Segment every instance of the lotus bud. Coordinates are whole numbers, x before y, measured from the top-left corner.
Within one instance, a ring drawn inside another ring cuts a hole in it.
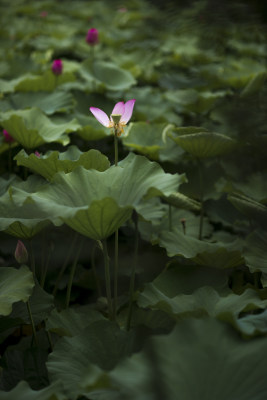
[[[88,30],[86,37],[86,42],[91,46],[93,46],[97,44],[99,40],[98,39],[98,30],[96,28],[92,28]]]
[[[36,150],[34,154],[39,158],[40,158],[41,154],[37,151]]]
[[[182,225],[184,236],[186,233],[186,220],[187,219],[184,218],[180,219],[180,221]]]
[[[14,139],[4,128],[3,132],[4,140],[6,143],[10,143],[14,142]]]
[[[58,60],[54,60],[51,68],[53,73],[56,75],[61,75],[63,71],[63,63],[61,59],[56,59]]]
[[[22,241],[18,240],[15,252],[15,257],[16,261],[20,264],[26,264],[28,261],[28,254],[27,250]]]

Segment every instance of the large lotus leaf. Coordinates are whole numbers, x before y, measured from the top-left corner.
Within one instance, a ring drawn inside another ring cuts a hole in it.
[[[263,311],[264,312],[254,314],[250,314],[243,316],[243,317],[236,320],[235,325],[245,336],[252,336],[262,334],[266,335],[267,331],[267,310]]]
[[[93,63],[90,59],[85,61],[84,61],[80,70],[81,75],[87,82],[99,85],[110,90],[124,90],[129,88],[136,83],[136,82],[132,75],[129,71],[121,69],[115,64],[110,62],[98,61]]]
[[[20,180],[20,179],[17,175],[13,174],[15,175],[11,174],[13,175],[9,175],[8,179],[5,179],[0,177],[0,196],[1,196],[6,193],[7,190],[10,185],[15,182],[19,182]]]
[[[251,272],[260,271],[267,273],[267,250],[266,246],[267,240],[267,234],[265,231],[257,230],[247,237],[245,242],[244,255],[245,261]]]
[[[31,309],[32,317],[35,325],[37,325],[46,319],[49,315],[54,307],[54,297],[50,294],[43,290],[37,282],[36,282],[30,298],[29,298]],[[16,320],[20,320],[23,324],[29,324],[31,323],[26,305],[20,302],[15,304],[12,311],[10,317]]]
[[[267,395],[267,387],[266,376],[267,360],[263,355],[267,350],[267,342],[266,338],[242,341],[233,329],[222,322],[214,319],[204,318],[206,319],[187,319],[178,323],[175,329],[170,334],[152,337],[146,345],[143,351],[122,362],[109,374],[112,386],[118,390],[119,394],[110,398],[114,400],[164,399],[169,400],[177,399],[177,394],[180,400],[197,400],[201,399],[210,400],[264,400]],[[97,397],[88,394],[89,398],[97,399]],[[88,393],[90,388],[88,378]],[[105,392],[103,389],[103,400]],[[109,394],[107,390],[107,399]]]
[[[171,298],[167,296],[152,283],[148,283],[145,287],[144,291],[138,295],[138,306],[145,308],[150,308],[164,311],[174,317],[178,317],[192,315],[198,316],[203,314],[233,323],[241,312],[254,310],[266,307],[267,302],[260,299],[257,293],[253,289],[248,289],[240,295],[232,293],[222,296],[220,296],[218,292],[211,287],[205,286],[198,289],[193,294],[180,294]]]
[[[167,197],[166,196],[164,197],[163,195],[162,199],[168,204],[177,208],[195,211],[200,211],[200,203],[197,201],[188,197],[181,193],[177,192],[176,192]]]
[[[24,204],[20,205],[15,204],[8,194],[1,196],[0,203],[0,230],[19,238],[29,239],[36,235],[36,234],[51,223],[46,213],[41,210],[31,201],[24,202]],[[60,226],[60,221],[53,221]]]
[[[198,132],[200,133],[182,135],[178,136],[173,136],[172,134],[168,134],[171,139],[173,140],[186,151],[198,158],[204,158],[213,157],[225,154],[233,150],[236,145],[236,141],[229,137],[225,135],[212,132]]]
[[[24,147],[28,149],[35,148],[45,143],[58,142],[64,145],[68,144],[70,140],[67,134],[78,130],[81,126],[74,120],[60,125],[53,123],[39,108],[31,108],[33,109],[7,112],[1,114],[1,123],[4,129],[5,129]]]
[[[22,165],[41,175],[46,179],[51,180],[54,174],[60,171],[64,171],[66,173],[70,172],[80,165],[87,169],[95,169],[99,171],[103,171],[110,167],[109,159],[98,151],[99,150],[92,149],[84,153],[79,150],[76,146],[69,146],[66,152],[60,153],[57,151],[50,151],[39,157],[34,154],[29,155],[22,149],[14,158],[17,162],[18,165]]]
[[[54,383],[42,389],[37,391],[32,389],[26,381],[20,381],[15,388],[9,391],[4,391],[0,390],[0,396],[1,400],[18,400],[16,399],[25,400],[67,400],[67,397],[63,393],[62,385],[58,382],[54,382]]]
[[[31,74],[23,75],[20,79],[16,81],[14,86],[16,91],[29,92],[34,92],[43,91],[50,92],[54,90],[57,86],[69,82],[75,82],[77,77],[71,72],[63,72],[63,74],[57,76],[52,73],[52,71],[48,70],[41,76]]]
[[[79,232],[96,240],[100,240],[110,235],[130,217],[132,208],[140,203],[143,197],[149,198],[157,196],[168,195],[185,180],[185,176],[166,174],[158,164],[150,162],[144,157],[130,154],[116,167],[114,166],[103,172],[92,170],[86,170],[79,166],[72,172],[68,174],[60,173],[54,175],[52,185],[46,185],[40,190],[30,196],[50,218],[59,217],[67,224]],[[13,197],[20,205],[29,194],[13,188]]]
[[[160,246],[166,248],[168,256],[172,257],[176,255],[179,255],[185,258],[188,258],[200,265],[208,266],[216,268],[231,268],[243,264],[244,262],[241,251],[242,250],[239,241],[235,241],[234,243],[210,243],[196,239],[183,234],[176,229],[172,232],[163,231],[159,241]]]
[[[9,315],[12,311],[12,307],[13,303],[21,301],[26,302],[28,301],[34,286],[34,281],[33,276],[30,270],[25,266],[23,266],[18,269],[6,267],[1,267],[0,272],[0,315],[4,316]]]
[[[260,203],[253,199],[247,196],[240,194],[235,193],[228,195],[228,199],[241,213],[245,214],[248,218],[254,222],[257,222],[258,224],[263,226],[263,228],[267,226],[267,208],[264,204]]]
[[[159,150],[165,146],[162,139],[162,132],[166,124],[152,124],[144,122],[139,122],[135,123],[131,123],[127,131],[127,135],[123,136],[122,139],[124,145],[132,150],[136,151],[141,154],[145,155],[154,160],[159,160]]]
[[[226,184],[225,191],[234,191],[238,192],[240,191],[246,196],[250,197],[255,200],[263,203],[267,203],[267,189],[265,184],[266,180],[266,175],[267,171],[263,171],[259,172],[256,172],[246,177],[246,181],[241,181],[239,177],[238,181],[231,182],[231,186]]]
[[[86,328],[89,325],[96,321],[104,319],[103,315],[97,311],[93,310],[91,306],[83,306],[75,309],[69,308],[60,312],[55,309],[51,313],[46,322],[46,329],[52,332],[54,332],[61,336],[67,336],[71,337],[80,334],[82,330]]]
[[[92,388],[107,384],[105,377],[105,371],[111,370],[120,360],[128,356],[133,350],[133,334],[122,330],[114,323],[105,320],[93,322],[78,335],[71,338],[64,338],[58,341],[53,351],[48,358],[47,367],[52,382],[60,379],[68,396],[72,399],[76,399],[78,395],[82,393],[84,380],[89,378]]]
[[[259,92],[263,87],[266,80],[267,74],[267,72],[266,71],[262,71],[258,73],[251,77],[247,84],[240,94],[241,98],[247,97]]]
[[[158,243],[160,237],[162,237],[163,232],[170,230],[170,228],[174,230],[184,234],[184,226],[186,236],[193,237],[197,239],[199,235],[199,217],[188,211],[180,209],[177,209],[173,207],[169,211],[169,207],[165,205],[164,209],[160,209],[161,213],[156,214],[157,218],[151,220],[148,218],[144,218],[147,220],[153,222],[153,224],[149,224],[146,222],[141,222],[139,225],[140,232],[143,238],[154,243]],[[202,236],[207,237],[211,235],[213,229],[206,217],[203,217],[203,225]]]
[[[85,140],[87,141],[90,140],[99,140],[105,138],[111,134],[111,130],[101,125],[96,119],[96,118],[79,113],[76,113],[75,116],[79,123],[80,123],[81,127],[82,128],[78,129],[77,134]]]
[[[54,91],[53,93],[49,94],[42,92],[17,93],[11,96],[10,101],[10,105],[9,110],[14,108],[19,109],[23,109],[27,108],[36,107],[42,110],[45,114],[49,115],[60,112],[62,113],[69,112],[74,108],[74,99],[70,93],[63,91]]]

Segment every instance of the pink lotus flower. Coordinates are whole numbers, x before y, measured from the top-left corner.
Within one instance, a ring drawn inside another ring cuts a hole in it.
[[[41,155],[39,155],[41,154],[37,151],[36,150],[34,154],[35,154],[39,159]]]
[[[7,130],[4,129],[3,132],[4,137],[4,141],[7,143],[11,143],[14,142],[14,138],[9,134]]]
[[[27,250],[22,241],[18,240],[17,245],[15,251],[15,257],[16,261],[20,264],[26,264],[28,260],[28,254]]]
[[[98,42],[98,30],[96,28],[92,28],[88,30],[86,38],[86,42],[90,45],[93,46],[97,44]]]
[[[124,102],[118,102],[113,109],[110,119],[105,112],[98,108],[90,107],[90,110],[95,117],[102,125],[106,127],[115,129],[118,136],[120,136],[123,131],[124,126],[126,126],[132,115],[134,106],[136,99],[128,100],[124,105]]]
[[[56,59],[58,60],[54,60],[51,68],[53,73],[56,75],[61,75],[63,71],[63,63],[61,59]]]

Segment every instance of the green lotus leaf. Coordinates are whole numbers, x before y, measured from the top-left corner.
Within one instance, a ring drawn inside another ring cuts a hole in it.
[[[138,295],[138,306],[145,308],[150,308],[163,311],[171,315],[176,318],[178,317],[191,315],[193,316],[206,315],[223,320],[227,322],[233,323],[240,313],[242,312],[260,309],[265,309],[267,302],[260,299],[257,293],[253,289],[248,289],[240,295],[232,293],[222,296],[214,289],[212,287],[204,286],[198,289],[193,294],[180,294],[170,298],[163,292],[156,287],[153,283],[149,283],[145,287],[144,291]]]
[[[131,215],[132,209],[141,202],[143,198],[150,198],[169,194],[185,180],[185,175],[174,174],[166,174],[158,164],[150,162],[145,157],[129,154],[117,167],[113,166],[105,171],[86,170],[82,167],[78,167],[67,175],[61,172],[54,175],[51,185],[47,185],[29,196],[29,193],[13,188],[12,197],[19,204],[24,203],[26,198],[28,202],[34,201],[39,208],[52,220],[59,217],[68,225],[82,234],[96,240],[100,240],[109,236],[125,222]]]
[[[132,75],[129,71],[120,68],[115,64],[110,62],[100,61],[93,62],[89,59],[82,63],[82,66],[80,70],[81,75],[86,81],[90,83],[94,82],[99,85],[103,86],[109,90],[124,90],[129,88],[136,83],[136,82]]]
[[[70,112],[74,107],[74,99],[70,93],[63,91],[55,91],[50,94],[43,92],[16,93],[10,97],[10,103],[9,110],[14,108],[18,109],[22,109],[34,107],[41,109],[45,114],[50,115],[56,113],[61,113]]]
[[[10,111],[10,112],[2,113],[0,118],[2,126],[24,147],[28,149],[35,148],[45,143],[57,142],[64,145],[68,144],[70,140],[67,134],[78,130],[81,126],[74,120],[60,125],[52,122],[50,120],[42,111],[37,108],[33,108],[29,110]]]
[[[7,193],[0,198],[0,231],[4,231],[4,232],[21,239],[29,239],[36,235],[39,232],[50,224],[47,214],[43,212],[31,201],[26,201],[21,205],[15,204]],[[53,221],[60,226],[60,221]]]
[[[267,76],[267,72],[266,71],[262,71],[252,76],[252,77],[247,84],[240,94],[241,98],[243,98],[254,94],[257,93],[262,89],[265,82]]]
[[[253,336],[257,335],[262,334],[266,336],[267,330],[267,310],[264,311],[258,314],[250,314],[246,315],[241,318],[237,319],[235,323],[236,328],[240,330],[244,336]]]
[[[236,145],[236,141],[229,137],[225,135],[212,132],[198,132],[198,133],[175,136],[169,133],[169,137],[173,140],[186,151],[192,155],[198,158],[204,158],[213,157],[225,154],[233,150]]]
[[[92,310],[91,306],[85,306],[73,309],[69,308],[60,312],[55,309],[51,313],[46,322],[46,329],[50,331],[50,332],[54,332],[61,336],[67,336],[71,337],[80,334],[83,329],[94,322],[99,320],[103,320],[104,318],[102,314],[94,310]]]
[[[247,237],[245,242],[244,255],[245,261],[251,272],[260,271],[267,273],[267,262],[266,253],[267,233],[261,230],[257,230]]]
[[[195,211],[200,211],[200,203],[197,201],[188,197],[181,193],[177,192],[176,192],[167,197],[162,197],[163,200],[168,204],[177,208]]]
[[[122,137],[123,144],[130,149],[136,151],[141,154],[145,155],[154,160],[159,160],[159,150],[165,146],[162,140],[162,132],[166,124],[151,124],[143,122],[138,122],[136,123],[132,123],[130,124],[126,135]]]
[[[242,341],[233,328],[220,321],[214,319],[206,318],[204,319],[187,319],[180,322],[170,334],[166,335],[155,336],[150,339],[143,350],[122,362],[109,374],[112,386],[117,388],[118,394],[110,398],[114,400],[131,400],[160,398],[167,400],[177,399],[177,392],[182,400],[196,400],[200,399],[211,400],[252,400],[264,400],[267,395],[267,385],[265,377],[265,370],[267,366],[267,362],[263,356],[267,350],[267,338],[247,341]],[[102,389],[103,397],[109,398],[109,391]],[[252,374],[250,365],[254,366]],[[88,383],[88,397],[90,389]]]
[[[143,238],[154,243],[158,243],[160,237],[162,237],[163,232],[172,229],[176,232],[177,231],[183,234],[185,228],[185,236],[193,237],[197,239],[199,235],[199,216],[194,215],[193,213],[186,210],[180,209],[173,207],[172,206],[171,211],[168,206],[164,205],[164,209],[161,207],[158,211],[158,218],[156,219],[157,214],[156,213],[157,210],[154,211],[156,215],[154,219],[144,218],[148,221],[152,221],[154,224],[149,224],[146,222],[140,222],[139,227],[140,231]],[[204,217],[203,220],[202,237],[208,237],[213,233],[213,228],[209,222],[208,218]]]
[[[50,92],[54,90],[57,86],[69,82],[75,82],[77,77],[71,72],[64,72],[60,75],[57,76],[52,73],[52,71],[48,70],[41,76],[30,74],[25,75],[20,77],[19,81],[16,81],[14,86],[15,86],[16,91],[29,92],[34,92],[43,91]]]
[[[87,169],[95,169],[99,171],[103,171],[110,167],[109,159],[97,150],[92,149],[84,153],[79,150],[76,146],[69,146],[66,152],[60,153],[57,151],[50,151],[45,154],[38,157],[34,154],[29,155],[22,149],[14,158],[17,162],[18,165],[22,165],[28,168],[47,179],[51,180],[54,174],[60,171],[64,171],[66,173],[70,172],[78,166],[80,165]]]
[[[67,400],[67,397],[63,393],[62,385],[58,382],[54,382],[54,383],[40,390],[32,390],[28,383],[24,381],[20,381],[15,388],[9,391],[4,391],[0,390],[0,398],[3,400],[17,400],[18,398],[21,400]]]
[[[91,388],[96,388],[102,385],[106,386],[108,382],[106,378],[107,371],[112,369],[119,361],[127,356],[132,352],[133,342],[133,334],[122,330],[114,323],[105,320],[92,323],[79,334],[73,337],[60,339],[55,346],[54,351],[48,356],[47,368],[52,382],[57,380],[61,381],[64,387],[65,391],[71,399],[76,399],[79,394],[82,393],[84,388],[83,383],[85,379]]]
[[[196,239],[183,234],[176,229],[172,232],[162,232],[159,241],[160,246],[166,249],[168,256],[172,257],[178,255],[192,260],[200,265],[208,266],[216,268],[232,268],[244,263],[241,251],[241,246],[238,240],[233,243],[210,243]]]
[[[29,299],[33,321],[37,325],[46,319],[50,314],[54,307],[54,297],[50,294],[49,294],[36,282],[31,295]],[[20,320],[22,324],[31,324],[28,311],[26,305],[20,302],[15,304],[12,311],[10,317],[16,320]]]
[[[87,141],[90,140],[99,140],[105,138],[111,134],[111,130],[101,125],[96,119],[96,118],[79,113],[76,113],[75,116],[79,123],[80,123],[81,127],[82,128],[78,129],[77,134],[85,140]]]
[[[258,224],[266,227],[267,223],[267,207],[263,204],[247,196],[240,194],[234,193],[227,196],[228,200],[242,213],[246,215],[249,219],[254,221],[258,223]]]
[[[19,177],[16,175],[12,175],[14,174],[10,175],[8,179],[5,179],[0,177],[0,196],[4,195],[9,187],[12,183],[19,182],[21,181]]]
[[[21,301],[26,302],[28,301],[34,286],[34,281],[32,273],[26,266],[21,266],[20,269],[17,269],[9,267],[1,267],[0,272],[0,315],[7,316],[12,312],[12,307],[13,303]]]

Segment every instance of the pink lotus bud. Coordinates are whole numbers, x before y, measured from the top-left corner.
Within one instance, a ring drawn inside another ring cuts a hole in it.
[[[86,42],[90,45],[93,46],[97,44],[98,42],[98,30],[96,28],[92,28],[88,30],[86,38]]]
[[[4,141],[7,143],[11,143],[14,142],[14,139],[4,128],[3,133],[4,137]]]
[[[28,254],[27,250],[22,241],[18,240],[15,252],[15,257],[16,261],[20,264],[26,264],[28,260]]]
[[[56,75],[61,75],[63,71],[63,63],[61,59],[56,59],[58,60],[54,60],[51,68],[53,73]]]
[[[37,151],[36,150],[34,154],[35,154],[39,159],[41,155],[39,155],[41,154]]]

